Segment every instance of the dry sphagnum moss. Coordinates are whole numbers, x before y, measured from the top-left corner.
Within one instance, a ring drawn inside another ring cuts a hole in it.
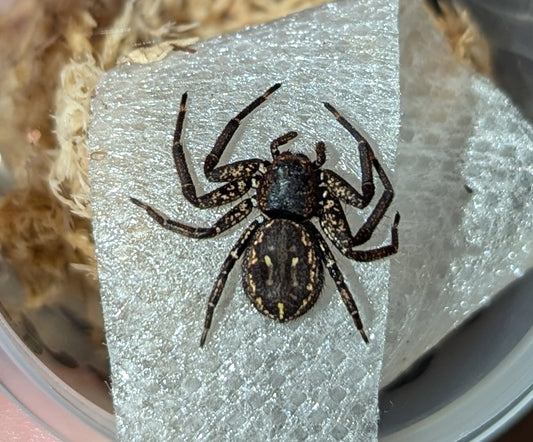
[[[326,0],[173,0],[102,1],[96,0],[64,1],[19,0],[7,5],[0,13],[1,52],[0,79],[1,96],[0,101],[0,139],[1,159],[13,175],[14,188],[0,199],[0,242],[2,254],[11,264],[25,290],[27,308],[39,307],[54,300],[73,276],[86,278],[93,296],[98,296],[95,258],[90,226],[91,215],[87,174],[88,160],[86,146],[90,99],[101,74],[121,61],[149,62],[163,57],[176,48],[185,48],[198,40],[241,28],[245,25],[268,21],[311,6],[322,4]]]

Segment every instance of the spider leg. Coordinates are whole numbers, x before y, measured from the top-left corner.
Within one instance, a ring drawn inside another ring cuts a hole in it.
[[[384,246],[368,250],[350,250],[345,253],[343,252],[346,256],[357,261],[361,261],[362,262],[378,260],[392,255],[397,253],[399,245],[398,232],[397,226],[398,227],[400,219],[400,215],[397,211],[391,228],[391,244]]]
[[[323,170],[322,179],[330,194],[344,202],[359,208],[364,208],[369,204],[374,195],[375,187],[373,182],[372,167],[376,170],[384,188],[383,192],[371,214],[353,238],[349,247],[361,244],[368,241],[376,227],[381,221],[392,201],[394,196],[394,191],[391,183],[387,176],[385,171],[377,159],[367,140],[329,103],[324,103],[325,107],[332,113],[339,122],[355,139],[358,143],[362,175],[362,194],[357,191],[347,182],[333,171],[329,170]],[[323,207],[331,207],[331,203],[326,203]]]
[[[360,193],[350,184],[343,178],[331,170],[327,169],[322,169],[322,181],[330,194],[344,202],[358,208],[363,208],[367,206],[372,199]]]
[[[394,191],[391,183],[377,159],[374,158],[372,162],[384,187],[384,190],[375,207],[365,223],[357,233],[355,242],[359,244],[367,241],[376,227],[380,222],[386,212],[392,201],[394,196]],[[327,169],[323,171],[323,180],[330,193],[340,200],[358,208],[364,208],[369,204],[370,200],[367,201],[365,195],[360,194],[345,180],[334,172]]]
[[[368,219],[354,236],[351,233],[350,228],[340,202],[337,198],[331,197],[324,200],[319,218],[320,224],[326,235],[341,252],[349,258],[359,261],[371,261],[383,258],[396,253],[398,249],[398,226],[400,219],[399,213],[396,213],[391,229],[391,235],[392,239],[390,245],[368,250],[355,250],[352,248],[367,241],[370,237],[379,221],[383,218],[386,208],[386,206],[382,213],[376,214],[376,207],[372,212]],[[371,220],[379,218],[377,222]]]
[[[248,245],[250,240],[257,229],[262,223],[258,220],[254,220],[237,241],[223,263],[216,281],[209,296],[207,308],[202,335],[200,341],[200,348],[204,345],[208,332],[210,328],[215,307],[219,301],[229,273]]]
[[[337,120],[354,138],[358,144],[362,176],[362,195],[360,194],[341,178],[337,175],[330,171],[327,172],[332,175],[329,179],[334,180],[330,185],[332,193],[340,198],[347,203],[359,207],[365,207],[373,197],[375,189],[373,181],[372,166],[375,159],[375,155],[368,142],[355,127],[344,118],[331,104],[324,102],[324,106],[332,113]],[[343,196],[345,186],[349,186],[350,190],[347,195],[354,196],[353,202],[348,196],[345,200]],[[378,162],[377,169],[380,178],[385,174]],[[335,183],[339,179],[344,183],[342,187],[336,186]],[[325,173],[325,182],[328,184],[328,174]],[[340,194],[335,193],[337,188]]]
[[[271,142],[270,148],[273,159],[274,159],[280,154],[279,149],[280,146],[285,144],[296,137],[297,136],[297,132],[293,131],[291,131],[287,133],[283,135],[282,135]]]
[[[234,180],[236,176],[240,177],[244,172],[248,177],[252,172],[246,171],[241,171],[239,167],[235,168],[232,164],[216,167],[226,147],[238,128],[242,120],[258,107],[275,91],[282,85],[278,83],[268,89],[260,96],[254,100],[229,121],[216,141],[212,150],[206,158],[204,165],[204,173],[209,180],[216,182]],[[265,165],[265,161],[257,159],[252,159],[242,162],[238,162],[239,166],[247,165],[247,168],[257,170],[263,165]]]
[[[251,175],[258,170],[261,160],[240,161],[232,165],[234,172],[234,179],[226,180],[231,182],[213,191],[197,197],[196,189],[191,177],[185,156],[181,138],[186,110],[187,93],[183,93],[182,97],[174,134],[174,138],[172,152],[175,165],[181,184],[183,194],[187,200],[197,207],[202,208],[208,208],[217,206],[234,201],[247,193],[251,186]]]
[[[392,201],[392,191],[385,190],[378,202],[367,219],[354,236],[352,236],[343,210],[340,204],[339,199],[334,196],[329,196],[327,191],[323,197],[322,211],[320,217],[321,227],[328,233],[328,237],[333,240],[333,237],[338,236],[344,247],[350,248],[364,243],[368,241],[379,223],[380,223]]]
[[[213,237],[227,230],[242,221],[249,215],[252,210],[253,206],[251,199],[246,199],[233,208],[216,221],[214,225],[210,227],[196,227],[180,223],[169,218],[164,214],[158,210],[134,198],[130,197],[131,202],[146,210],[149,216],[153,218],[156,222],[166,229],[192,238],[208,238]]]
[[[341,271],[337,264],[333,254],[330,249],[325,240],[311,222],[306,223],[306,227],[317,245],[317,252],[321,257],[337,287],[342,299],[358,330],[363,340],[368,344],[369,342],[362,323],[357,306],[350,291],[345,282]]]

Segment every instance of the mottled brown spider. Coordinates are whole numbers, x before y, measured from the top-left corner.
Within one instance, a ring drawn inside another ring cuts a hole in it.
[[[346,257],[358,261],[372,261],[392,255],[398,251],[398,227],[400,216],[396,213],[391,230],[392,242],[388,245],[368,250],[357,250],[354,248],[368,241],[385,214],[393,198],[392,185],[365,138],[329,103],[323,104],[357,141],[362,173],[362,192],[358,191],[345,180],[331,170],[321,168],[326,161],[325,144],[320,141],[315,145],[316,158],[313,162],[305,155],[288,151],[280,153],[279,148],[297,136],[296,132],[291,131],[275,139],[270,146],[273,162],[256,158],[218,166],[220,158],[242,120],[261,104],[282,85],[276,84],[252,102],[227,123],[204,162],[204,172],[209,181],[226,183],[214,191],[198,196],[187,165],[181,140],[183,124],[185,118],[187,94],[183,94],[174,135],[173,156],[184,197],[196,207],[209,208],[227,204],[245,196],[254,188],[256,192],[244,199],[231,209],[210,227],[195,227],[175,221],[148,205],[134,198],[130,200],[145,210],[158,224],[167,229],[191,238],[209,238],[220,234],[248,217],[256,205],[263,215],[254,220],[240,237],[225,260],[209,297],[200,347],[205,342],[215,308],[220,298],[229,273],[242,255],[243,288],[257,310],[269,317],[282,322],[296,318],[310,309],[316,301],[323,287],[323,264],[327,268],[339,291],[344,303],[364,341],[368,342],[355,302],[328,245],[311,220],[316,216],[325,235]],[[382,183],[384,190],[371,214],[356,233],[352,234],[341,204],[345,203],[361,209],[367,206],[374,196],[373,167]]]

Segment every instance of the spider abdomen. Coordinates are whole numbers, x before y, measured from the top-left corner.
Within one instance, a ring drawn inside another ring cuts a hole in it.
[[[323,283],[323,266],[308,232],[303,226],[295,222],[281,218],[269,220],[259,228],[252,239],[245,253],[243,264],[243,288],[257,310],[273,319],[284,322],[300,316],[310,309],[317,299],[322,289]]]

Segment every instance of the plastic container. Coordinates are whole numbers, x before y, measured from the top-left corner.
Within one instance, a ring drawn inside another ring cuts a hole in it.
[[[486,440],[498,436],[527,412],[533,405],[533,306],[533,269],[504,289],[487,308],[479,312],[429,354],[425,355],[410,372],[382,390],[380,397],[380,438],[383,442],[461,440]]]
[[[78,384],[81,389],[90,390],[94,385],[88,384],[82,385],[87,381],[80,372],[65,367],[55,366],[52,361],[46,361],[56,368],[56,374],[33,354],[13,331],[3,316],[0,314],[0,385],[6,394],[11,397],[38,422],[51,433],[63,440],[79,440],[102,441],[111,440],[115,438],[114,416],[85,397],[68,384]]]
[[[429,354],[424,356],[412,370],[382,391],[380,399],[381,416],[380,427],[380,440],[384,442],[443,440],[483,440],[496,437],[524,414],[533,404],[533,287],[533,270],[504,290],[491,305],[479,313]],[[3,389],[48,430],[62,439],[101,441],[115,439],[114,416],[84,397],[56,375],[25,346],[0,315],[0,379]],[[72,377],[71,369],[63,369],[60,375]]]

